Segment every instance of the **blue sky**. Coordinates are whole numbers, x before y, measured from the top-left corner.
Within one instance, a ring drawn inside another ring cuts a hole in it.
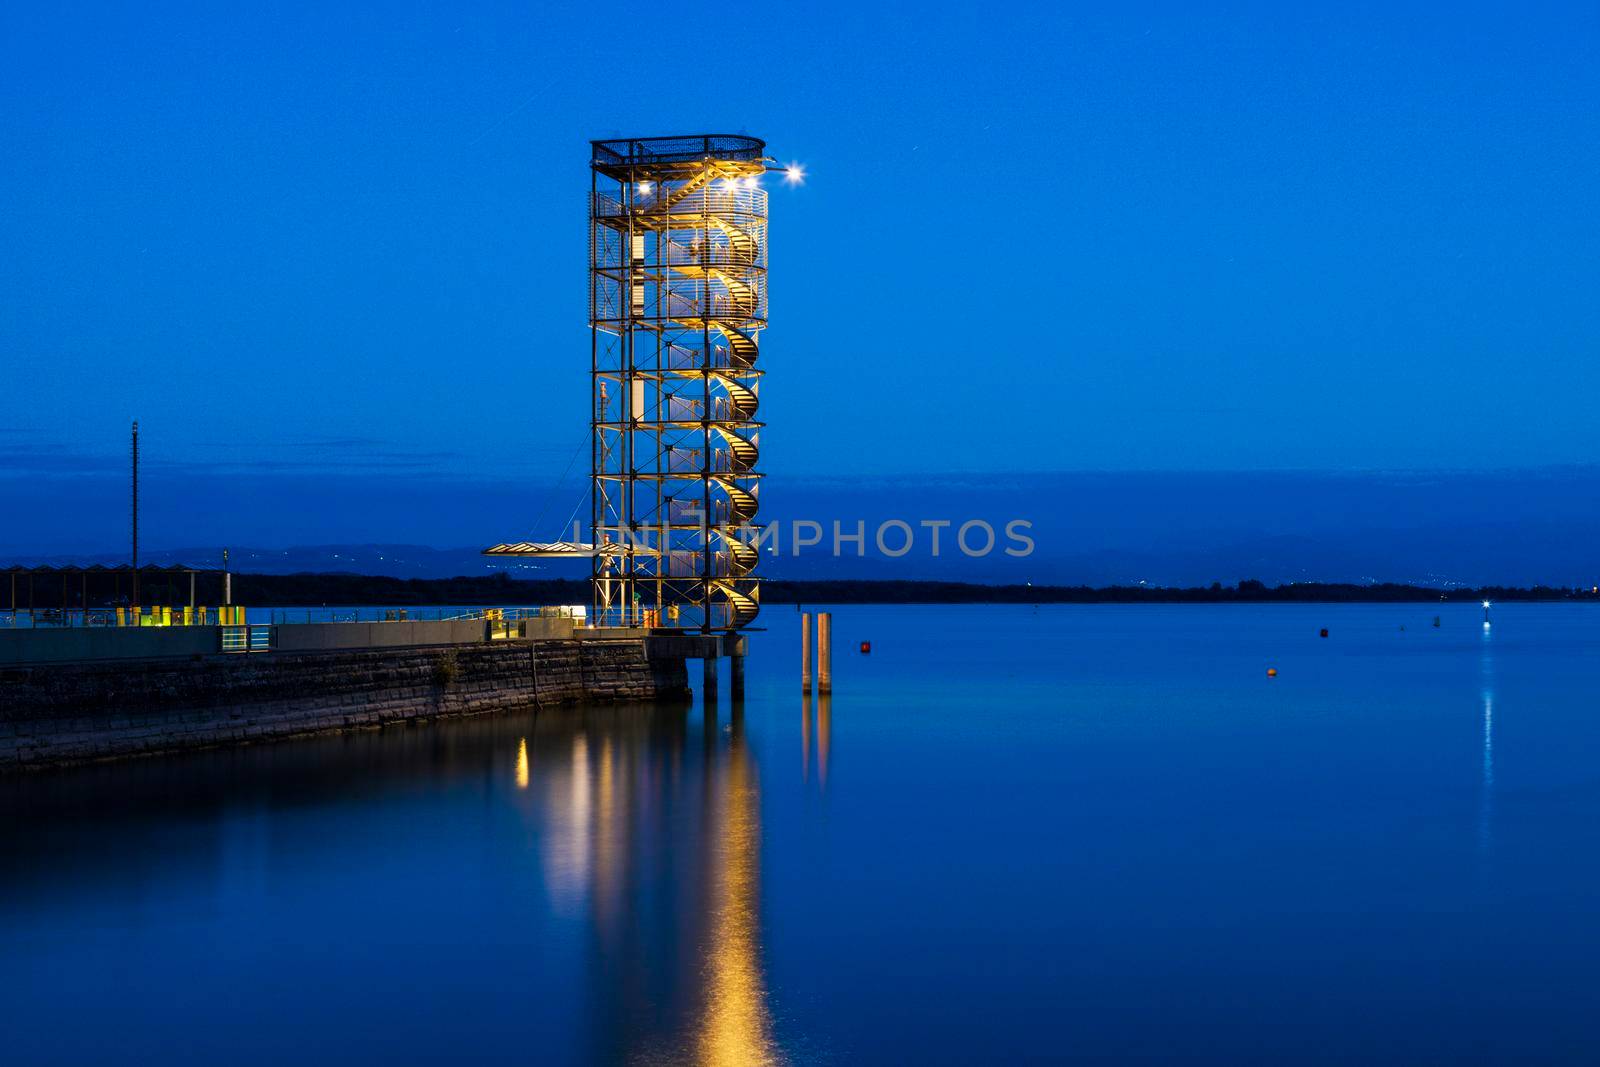
[[[330,500],[350,477],[401,503],[411,481],[496,500],[525,482],[531,502],[485,539],[518,534],[583,439],[587,405],[583,198],[590,137],[706,131],[754,133],[811,173],[802,189],[773,188],[772,325],[766,337],[763,460],[774,491],[815,478],[1000,472],[1496,469],[1594,463],[1600,454],[1596,354],[1600,349],[1600,10],[1596,6],[1342,5],[1123,6],[1104,12],[1036,5],[895,7],[829,3],[707,7],[729,40],[663,37],[651,28],[683,17],[671,6],[223,6],[14,6],[0,21],[0,357],[8,387],[0,423],[0,504],[10,545],[74,537],[118,544],[124,508],[72,485],[121,461],[129,418],[146,424],[154,474],[174,483],[247,472],[258,502],[327,509],[329,538],[352,525]],[[400,507],[373,516],[374,539],[428,542],[461,537],[454,525]],[[316,512],[296,517],[293,537],[316,539]],[[291,536],[255,526],[254,544]]]

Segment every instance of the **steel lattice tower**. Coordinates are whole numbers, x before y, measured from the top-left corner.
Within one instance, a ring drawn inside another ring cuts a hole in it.
[[[735,630],[752,622],[759,609],[758,562],[759,354],[760,332],[767,324],[767,194],[760,183],[768,164],[763,140],[742,136],[706,135],[592,142],[589,258],[593,393],[592,522],[596,614],[599,618],[707,631]]]

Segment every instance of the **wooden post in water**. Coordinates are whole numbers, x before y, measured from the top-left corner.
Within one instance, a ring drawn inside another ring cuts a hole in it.
[[[811,690],[812,673],[811,668],[811,613],[802,613],[802,633],[801,637],[802,665],[802,691],[808,694]]]
[[[831,613],[819,613],[817,617],[817,651],[818,663],[817,678],[818,694],[831,694]]]

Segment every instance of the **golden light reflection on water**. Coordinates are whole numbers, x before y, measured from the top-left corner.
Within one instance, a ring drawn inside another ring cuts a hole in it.
[[[550,716],[517,744],[518,787],[524,784],[524,767],[538,761],[542,773],[525,811],[539,828],[543,880],[553,906],[586,922],[593,1060],[648,1065],[690,1063],[757,1067],[784,1062],[774,1032],[763,961],[760,870],[762,830],[756,755],[746,742],[743,716],[736,707],[731,723],[712,714],[704,721],[703,744],[688,745],[687,719],[656,719],[651,726],[585,713],[575,720]]]
[[[519,740],[515,772],[516,787],[525,791],[530,785],[530,772],[526,737]]]
[[[759,953],[759,865],[760,843],[759,796],[753,769],[742,736],[742,726],[736,720],[720,792],[711,812],[718,823],[710,839],[711,861],[709,892],[712,916],[706,971],[708,982],[705,1007],[698,1040],[698,1063],[718,1067],[756,1067],[780,1062],[771,1033],[771,1023]]]
[[[568,775],[565,791],[560,789],[555,777],[548,772],[549,765],[541,759],[541,780],[545,782],[546,803],[550,813],[553,832],[545,838],[544,849],[546,876],[552,898],[558,904],[574,907],[580,904],[588,888],[590,863],[592,788],[586,735],[579,730],[571,739]]]
[[[611,734],[603,736],[598,759],[599,764],[594,825],[588,828],[594,855],[591,894],[591,906],[601,929],[610,929],[614,918],[624,911],[623,895],[633,857],[627,833],[627,814],[619,803],[618,755]],[[636,789],[637,783],[630,781],[623,784],[624,789]]]

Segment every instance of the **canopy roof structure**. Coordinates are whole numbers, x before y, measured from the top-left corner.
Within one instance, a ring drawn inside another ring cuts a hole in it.
[[[543,543],[522,542],[495,545],[482,551],[484,556],[499,556],[557,558],[593,558],[597,553],[594,544],[574,542],[555,542]]]

